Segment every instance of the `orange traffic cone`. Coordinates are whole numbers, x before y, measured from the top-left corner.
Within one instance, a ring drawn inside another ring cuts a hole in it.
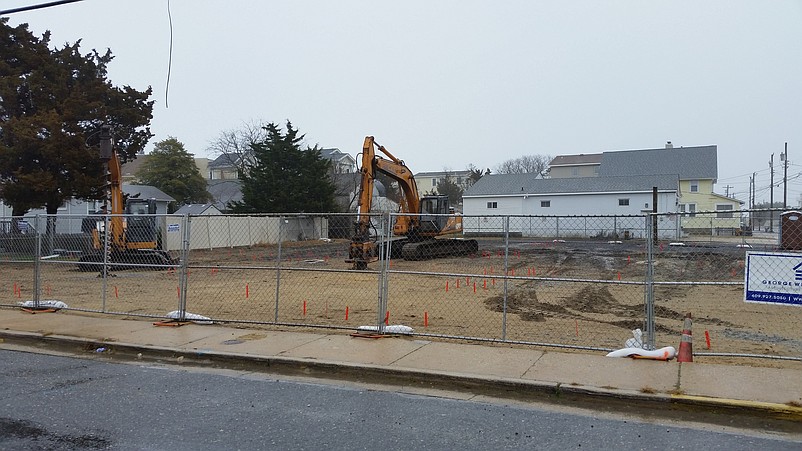
[[[684,320],[684,324],[679,349],[677,356],[677,362],[693,362],[692,339],[692,318],[691,313],[687,313]]]

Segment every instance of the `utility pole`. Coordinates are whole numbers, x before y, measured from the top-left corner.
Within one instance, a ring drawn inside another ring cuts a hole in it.
[[[752,210],[754,207],[754,172],[752,177],[750,177],[750,182],[748,196],[747,198],[749,202],[749,209]],[[753,211],[750,211],[750,229],[754,230],[755,215]]]
[[[787,175],[788,163],[787,146],[787,142],[785,142],[785,146],[784,151],[782,155],[782,159],[784,163],[783,189],[783,209],[786,210],[787,208]]]
[[[730,197],[730,193],[729,190],[734,187],[730,185],[727,185],[723,188],[725,188],[725,197]]]
[[[771,179],[770,184],[770,211],[769,232],[773,232],[773,213],[774,203],[774,194],[773,196],[774,188],[774,168],[773,164],[774,154],[772,152],[771,157],[769,164],[770,168]]]

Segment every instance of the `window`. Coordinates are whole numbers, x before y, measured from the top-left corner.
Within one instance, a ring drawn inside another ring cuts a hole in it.
[[[498,208],[497,203],[498,202],[487,202],[487,208],[490,209],[494,209]]]
[[[544,208],[546,208],[550,207],[550,200],[544,200],[540,202],[540,206]]]
[[[696,205],[697,204],[680,204],[678,205],[679,209],[679,213],[688,213],[687,217],[695,217]]]
[[[437,178],[433,178],[432,181],[432,187],[436,187],[438,183],[438,179]]]
[[[690,192],[694,192],[693,193],[699,192],[699,181],[697,180],[691,180],[690,183]]]
[[[733,204],[717,204],[716,207],[717,214],[716,215],[717,218],[733,218],[733,214],[732,212],[733,208]]]
[[[579,176],[579,169],[577,168],[572,168],[571,172],[572,176]]]
[[[619,198],[618,201],[619,206],[628,206],[630,205],[629,201],[631,200],[628,198]]]
[[[95,213],[95,211],[99,210],[101,202],[96,200],[92,200],[94,201],[87,201],[85,204],[87,208],[87,214],[91,214]]]

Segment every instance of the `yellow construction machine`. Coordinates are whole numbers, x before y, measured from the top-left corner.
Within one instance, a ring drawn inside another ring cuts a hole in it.
[[[168,265],[176,263],[169,253],[161,249],[159,243],[159,233],[155,215],[156,211],[156,199],[124,198],[121,186],[121,165],[117,154],[112,145],[110,126],[103,125],[100,134],[100,158],[106,163],[109,194],[110,211],[105,203],[102,213],[104,217],[98,219],[91,230],[93,251],[81,256],[78,268],[82,271],[89,271],[102,269],[97,263],[106,261],[112,269],[130,268],[134,265]]]
[[[355,226],[355,231],[350,244],[348,262],[353,262],[353,269],[366,269],[368,264],[378,260],[382,247],[386,246],[392,257],[400,256],[407,260],[421,260],[441,257],[473,254],[478,251],[478,242],[472,239],[452,238],[436,238],[462,232],[462,217],[454,213],[449,203],[448,196],[442,195],[419,196],[414,176],[404,162],[394,156],[384,147],[376,143],[373,136],[367,136],[364,141],[361,159],[361,179],[359,191],[358,217]],[[377,236],[371,218],[371,207],[376,176],[380,173],[385,174],[399,185],[401,191],[400,214],[393,225],[393,237],[388,241]],[[387,157],[376,155],[376,149]]]

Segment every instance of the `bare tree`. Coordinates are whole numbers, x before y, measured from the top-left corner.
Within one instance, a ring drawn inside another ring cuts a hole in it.
[[[225,156],[228,163],[235,167],[242,173],[253,164],[253,159],[251,149],[251,144],[264,142],[267,137],[267,133],[265,125],[262,121],[254,120],[243,122],[241,127],[236,129],[224,130],[215,138],[210,142],[207,148],[211,155]]]
[[[506,160],[495,168],[495,172],[501,174],[519,174],[523,173],[542,174],[547,170],[552,157],[545,155],[526,155],[517,158]]]

